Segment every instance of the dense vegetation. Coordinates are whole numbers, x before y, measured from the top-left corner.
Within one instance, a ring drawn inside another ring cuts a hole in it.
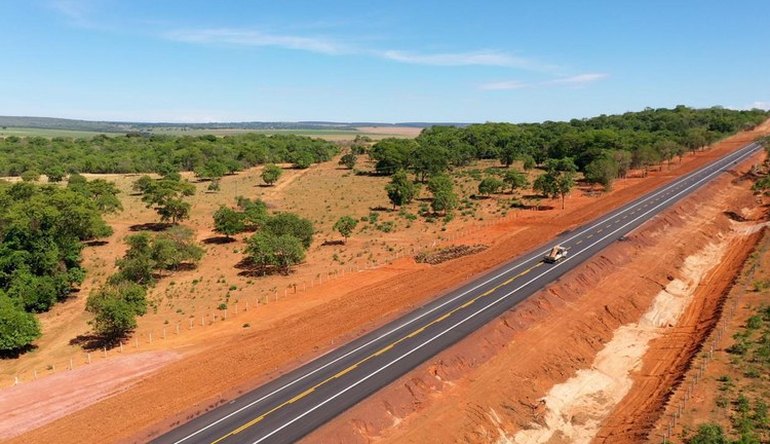
[[[83,281],[85,273],[81,265],[81,253],[84,246],[83,242],[110,235],[112,229],[101,219],[104,212],[115,210],[117,189],[101,181],[88,182],[80,179],[75,180],[68,187],[35,185],[30,183],[0,184],[0,352],[11,352],[25,348],[40,336],[40,330],[36,320],[30,313],[47,311],[57,302],[66,299],[74,287]]]
[[[401,170],[411,170],[421,182],[454,166],[466,165],[478,159],[498,159],[502,166],[507,167],[520,160],[526,169],[536,165],[545,165],[549,159],[570,159],[579,171],[586,173],[589,179],[607,186],[610,178],[623,177],[629,168],[647,169],[651,165],[681,157],[688,150],[695,151],[719,139],[744,129],[752,128],[767,118],[769,113],[760,110],[737,111],[720,108],[696,109],[680,106],[674,109],[647,109],[643,111],[610,116],[604,115],[590,119],[532,124],[489,123],[470,125],[464,128],[435,126],[424,130],[416,140],[386,138],[374,145],[371,151],[376,173],[389,175]]]
[[[142,173],[157,172],[163,174],[176,171],[195,171],[200,178],[216,178],[251,166],[272,162],[290,162],[299,167],[306,167],[313,163],[328,161],[339,150],[335,144],[323,140],[293,135],[276,135],[248,134],[219,137],[208,135],[198,137],[130,134],[126,136],[111,136],[101,135],[88,139],[28,137],[24,138],[12,136],[0,140],[0,176],[18,176],[26,172],[59,175],[64,172],[69,173]]]

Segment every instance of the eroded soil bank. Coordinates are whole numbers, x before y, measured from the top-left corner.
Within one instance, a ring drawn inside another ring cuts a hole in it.
[[[760,235],[746,228],[762,217],[750,190],[750,182],[740,176],[756,158],[686,199],[598,256],[500,318],[308,436],[305,442],[514,442],[518,443],[639,442],[662,412],[669,390],[676,384],[714,322],[714,316],[735,276]],[[732,220],[728,211],[746,217],[746,223]]]

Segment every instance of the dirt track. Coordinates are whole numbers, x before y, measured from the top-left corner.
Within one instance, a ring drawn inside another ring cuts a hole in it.
[[[692,170],[724,152],[743,144],[754,135],[732,140],[711,151],[699,154],[681,165],[644,180],[639,180],[599,199],[590,199],[585,205],[570,207],[570,200],[566,212],[552,212],[548,219],[525,217],[497,225],[461,240],[468,243],[485,242],[493,246],[479,254],[432,267],[415,265],[410,259],[402,259],[369,275],[364,287],[358,279],[341,279],[297,299],[280,302],[268,317],[263,311],[251,330],[214,330],[197,339],[197,349],[202,343],[217,344],[201,352],[196,352],[166,366],[152,376],[138,382],[128,390],[99,402],[17,438],[15,442],[67,442],[135,440],[142,441],[175,423],[197,414],[333,346],[389,320],[440,292],[459,284],[468,278],[542,242],[547,238],[605,212],[667,181],[673,176]],[[518,332],[526,319],[527,326],[558,307],[578,308],[575,302],[557,298],[523,306],[524,319],[501,321],[513,325]],[[595,353],[602,342],[594,337],[574,342],[573,351],[582,350],[589,354],[577,354],[567,362],[575,365],[584,364],[590,353]],[[524,348],[530,350],[548,349],[549,331],[537,327],[528,332]],[[632,309],[619,313],[599,308],[600,318],[608,327],[618,325],[618,319],[632,318],[638,313]],[[532,373],[537,382],[525,384],[532,391],[526,395],[533,402],[547,385]],[[559,362],[546,369],[563,377],[570,375],[574,365]],[[588,266],[578,281],[585,279],[603,271]],[[485,347],[491,357],[501,345],[493,343]],[[639,288],[655,288],[658,284],[642,281]],[[577,327],[590,331],[597,325],[583,324]],[[298,331],[312,331],[313,335],[297,335]],[[458,367],[474,366],[474,362],[465,362]],[[521,405],[513,405],[511,411],[521,411]],[[558,343],[552,343],[554,349],[564,348]],[[46,396],[32,391],[28,396]],[[86,430],[77,424],[90,424]]]

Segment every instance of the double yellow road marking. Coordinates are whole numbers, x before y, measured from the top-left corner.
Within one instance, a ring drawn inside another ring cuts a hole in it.
[[[415,330],[344,369],[334,375],[329,377],[306,390],[301,393],[271,409],[212,442],[212,444],[216,444],[251,427],[260,422],[266,417],[286,406],[306,397],[315,391],[320,387],[335,379],[337,379],[354,370],[366,362],[391,350],[397,345],[420,334],[433,325],[442,322],[457,312],[473,304],[482,298],[490,295],[499,289],[508,285],[517,279],[529,273],[534,269],[543,265],[543,262],[538,262],[537,264],[521,272],[515,276],[490,289],[441,316]]]

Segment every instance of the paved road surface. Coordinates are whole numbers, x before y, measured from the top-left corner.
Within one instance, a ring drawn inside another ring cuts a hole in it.
[[[622,237],[739,161],[761,149],[757,144],[751,144],[701,169],[660,188],[592,222],[566,233],[537,249],[477,278],[458,289],[440,297],[422,307],[263,386],[184,424],[155,440],[156,444],[209,443],[281,443],[295,441],[508,310]],[[568,258],[555,264],[545,264],[541,257],[556,243],[569,248]]]

